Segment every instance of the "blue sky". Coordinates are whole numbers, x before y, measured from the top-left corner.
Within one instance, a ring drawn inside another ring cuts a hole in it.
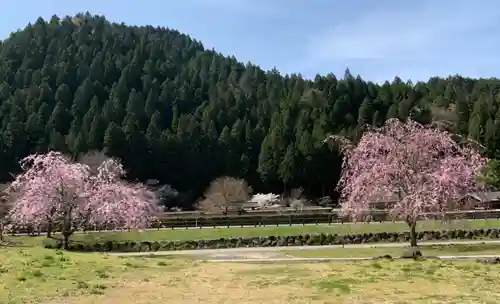
[[[160,25],[179,30],[203,42],[205,47],[213,48],[226,55],[234,55],[241,61],[250,61],[267,69],[275,67],[284,73],[300,73],[306,77],[332,72],[341,77],[347,67],[355,74],[359,74],[365,79],[379,82],[399,76],[403,79],[425,80],[432,76],[446,76],[452,74],[475,77],[500,77],[500,0],[413,0],[403,1],[375,0],[210,0],[144,0],[140,1],[124,0],[88,0],[84,1],[52,0],[19,0],[2,2],[2,17],[0,21],[0,33],[4,39],[11,32],[35,21],[38,15],[48,19],[52,15],[73,15],[78,12],[87,11],[93,14],[104,14],[108,19],[138,25]]]

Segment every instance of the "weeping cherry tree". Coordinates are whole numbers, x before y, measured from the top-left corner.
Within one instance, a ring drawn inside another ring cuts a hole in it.
[[[51,151],[45,154],[37,154],[28,156],[21,161],[22,173],[17,176],[6,192],[16,194],[16,198],[12,205],[9,214],[11,221],[17,224],[36,226],[51,224],[60,224],[64,248],[68,247],[69,238],[76,229],[90,225],[109,225],[115,228],[138,228],[147,227],[159,212],[158,201],[154,193],[141,184],[132,184],[122,179],[125,173],[123,167],[118,160],[112,158],[104,159],[94,174],[88,165],[72,162],[71,159],[58,152]]]
[[[388,119],[383,127],[366,130],[356,145],[343,138],[331,136],[326,140],[339,144],[344,154],[343,166],[338,188],[340,192],[341,212],[344,216],[349,216],[356,220],[365,218],[372,202],[385,197],[396,197],[395,202],[387,206],[388,212],[395,218],[405,221],[409,225],[411,246],[417,246],[417,235],[416,228],[417,220],[426,218],[430,214],[442,216],[448,211],[468,209],[466,200],[459,200],[467,193],[484,190],[484,186],[478,179],[482,168],[488,161],[469,145],[463,145],[456,142],[450,133],[420,124],[411,120],[403,122],[397,119]]]

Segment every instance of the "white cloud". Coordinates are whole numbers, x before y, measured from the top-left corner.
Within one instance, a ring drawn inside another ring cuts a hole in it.
[[[451,39],[472,39],[463,32],[487,26],[498,20],[500,10],[497,2],[489,1],[474,2],[464,1],[460,2],[447,0],[431,1],[423,1],[408,2],[407,7],[394,9],[387,5],[379,9],[368,12],[356,18],[332,26],[310,40],[306,50],[307,55],[306,62],[310,65],[314,65],[320,62],[335,60],[363,60],[391,58],[401,59],[418,57],[443,47],[442,44]]]

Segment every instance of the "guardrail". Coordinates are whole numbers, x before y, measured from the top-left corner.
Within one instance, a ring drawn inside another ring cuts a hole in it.
[[[278,214],[261,216],[253,215],[242,215],[224,216],[220,215],[181,217],[176,218],[172,217],[161,218],[149,228],[153,229],[199,228],[208,227],[245,227],[252,226],[256,227],[265,226],[286,226],[320,224],[339,224],[352,222],[347,218],[339,217],[339,208],[333,212],[310,214],[299,213],[289,214]],[[493,210],[478,210],[458,211],[448,212],[444,214],[438,213],[427,213],[422,215],[423,219],[432,219],[448,221],[458,219],[500,219],[500,209]],[[392,222],[393,220],[386,210],[367,210],[367,216],[366,221],[371,222]],[[14,227],[11,233],[33,233],[34,229],[27,227]],[[97,227],[88,227],[85,231],[102,231],[113,230],[112,227]],[[40,227],[37,232],[46,232],[46,227]],[[57,224],[53,230],[58,232]]]

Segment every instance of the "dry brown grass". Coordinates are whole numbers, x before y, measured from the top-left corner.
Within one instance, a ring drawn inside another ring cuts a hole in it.
[[[386,262],[340,263],[295,265],[283,266],[260,266],[249,271],[239,271],[239,282],[250,282],[258,288],[278,287],[291,288],[300,296],[280,303],[409,303],[496,303],[500,293],[494,286],[499,277],[499,266],[491,266],[468,262],[454,262],[428,261],[424,262],[408,261]]]
[[[398,303],[497,303],[500,296],[497,286],[500,276],[500,266],[479,264],[474,262],[408,261],[278,265],[268,265],[213,263],[161,258],[123,258],[91,254],[57,253],[53,251],[36,249],[0,251],[1,261],[8,261],[3,264],[0,273],[0,303],[73,303],[77,304],[98,303],[137,304],[146,303],[235,303],[242,304],[253,303]]]
[[[310,303],[309,293],[307,289],[299,290],[293,285],[260,286],[259,284],[253,284],[248,278],[241,280],[236,277],[239,270],[246,269],[249,265],[233,265],[226,267],[221,264],[207,264],[196,266],[183,272],[171,273],[167,275],[159,274],[151,277],[148,282],[128,281],[120,288],[116,288],[107,292],[105,296],[91,296],[76,299],[70,303],[86,304],[91,303],[159,303],[240,303]],[[302,301],[294,302],[293,298],[303,299]]]

